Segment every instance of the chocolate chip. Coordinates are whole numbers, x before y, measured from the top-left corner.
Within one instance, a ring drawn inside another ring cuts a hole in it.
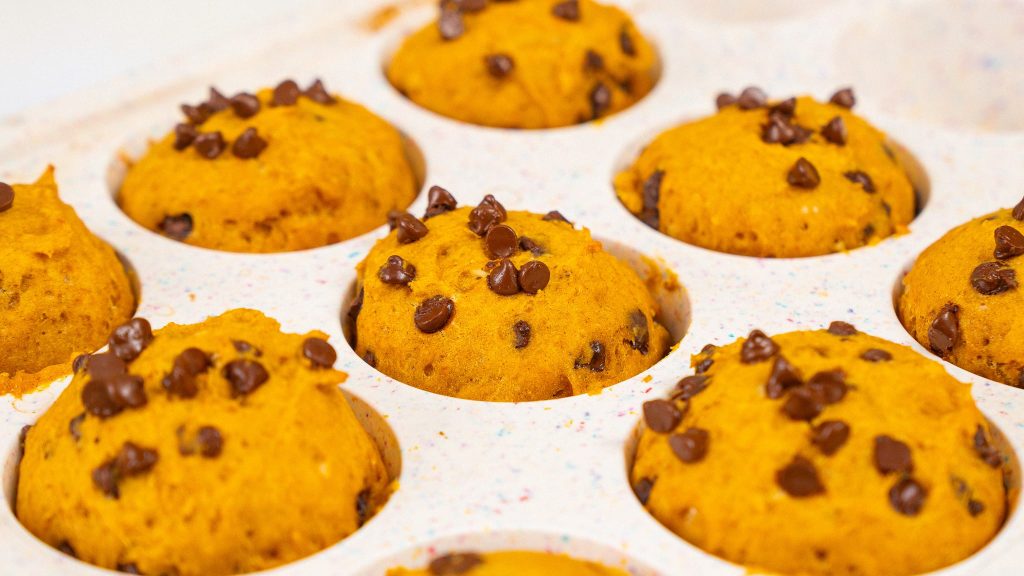
[[[111,352],[91,355],[86,363],[86,370],[88,375],[94,380],[107,380],[118,375],[126,373],[127,369],[126,363]]]
[[[795,456],[792,461],[776,473],[776,483],[789,495],[796,498],[809,497],[826,492],[821,482],[814,464],[809,460],[800,456]]]
[[[216,132],[199,134],[195,139],[193,143],[194,148],[198,154],[207,159],[215,159],[224,151],[226,144],[221,132],[217,131]]]
[[[947,304],[938,314],[931,324],[928,331],[930,349],[941,357],[945,357],[950,354],[958,342],[960,329],[958,316],[959,308],[956,304]]]
[[[423,222],[406,212],[401,212],[396,218],[397,239],[400,244],[406,244],[414,242],[422,238],[427,235],[429,231]]]
[[[581,358],[577,358],[574,364],[574,369],[587,368],[594,372],[600,372],[604,371],[606,364],[606,355],[604,345],[599,341],[592,341],[590,344],[591,357],[589,361],[585,361]]]
[[[239,117],[245,119],[249,118],[257,114],[260,110],[261,104],[258,98],[253,94],[242,92],[232,97],[230,101],[230,105],[235,114]]]
[[[827,330],[830,334],[838,336],[852,336],[858,333],[857,329],[852,324],[841,321],[832,321]]]
[[[716,107],[719,110],[737,103],[736,97],[731,94],[722,92],[718,94],[715,101]]]
[[[361,358],[371,367],[376,368],[377,366],[377,358],[374,352],[367,350]]]
[[[530,294],[534,294],[545,288],[549,282],[550,278],[550,272],[547,266],[542,262],[534,260],[524,264],[518,274],[518,282],[523,292]]]
[[[544,249],[538,244],[530,238],[524,236],[519,238],[519,246],[521,250],[531,252],[535,257],[544,254]]]
[[[660,212],[659,207],[660,191],[665,172],[661,170],[656,170],[644,181],[642,192],[642,208],[639,218],[646,224],[652,228],[658,229],[660,225]]]
[[[488,287],[494,292],[500,295],[507,296],[517,294],[520,290],[520,284],[518,278],[518,272],[515,267],[509,259],[503,258],[492,268],[488,274],[487,279]]]
[[[969,513],[972,517],[976,517],[982,513],[986,509],[983,503],[977,500],[972,499],[968,501],[968,509]]]
[[[216,458],[221,454],[223,446],[223,438],[221,433],[216,427],[210,426],[202,426],[197,431],[196,438],[199,448],[199,452],[202,457],[209,458]]]
[[[769,108],[769,114],[774,116],[791,117],[795,114],[795,111],[797,102],[795,97],[791,97],[781,101],[773,105]]]
[[[998,450],[991,446],[985,434],[984,428],[978,424],[974,437],[974,447],[976,452],[985,463],[994,468],[999,467],[1002,463],[1002,458]]]
[[[809,421],[818,416],[824,407],[825,402],[819,390],[806,385],[794,387],[788,395],[782,409],[783,411],[790,419],[800,421]]]
[[[183,104],[179,107],[191,125],[201,125],[209,118],[212,113],[212,111],[205,103],[198,106],[194,106],[187,104]]]
[[[927,493],[924,487],[914,479],[906,477],[901,479],[889,490],[889,499],[890,503],[895,510],[901,514],[908,516],[914,516],[918,514],[923,506]]]
[[[671,435],[668,440],[669,446],[678,459],[685,463],[695,463],[701,461],[706,455],[708,449],[709,439],[709,435],[707,431],[703,429],[695,427],[690,427],[685,432]]]
[[[158,225],[158,230],[168,237],[180,241],[184,241],[191,233],[193,229],[193,217],[188,213],[181,213],[181,214],[165,216],[163,220]]]
[[[638,480],[636,484],[633,487],[634,493],[642,505],[646,505],[649,499],[654,483],[651,479],[645,477]]]
[[[313,368],[329,368],[333,366],[337,359],[337,354],[335,349],[325,339],[311,337],[304,340],[302,348],[303,356],[311,361]]]
[[[623,26],[620,31],[619,36],[619,43],[622,53],[633,58],[637,54],[636,47],[627,27]]]
[[[589,94],[589,100],[591,108],[591,119],[597,119],[609,109],[611,105],[612,94],[608,87],[602,82],[598,82],[594,87]]]
[[[76,442],[81,439],[81,426],[86,417],[86,413],[83,412],[69,420],[69,432]]]
[[[454,302],[450,299],[439,295],[424,300],[417,307],[414,316],[414,321],[416,326],[421,332],[429,334],[437,332],[445,327],[449,322],[454,312],[455,308]]]
[[[841,401],[847,392],[847,388],[844,371],[840,369],[833,369],[835,370],[822,371],[813,375],[807,383],[810,388],[818,392],[826,404],[833,404]]]
[[[464,574],[468,572],[477,566],[484,563],[484,558],[476,553],[450,553],[433,559],[429,564],[428,570],[432,576],[456,576]]]
[[[227,363],[222,370],[222,375],[230,384],[233,397],[243,396],[251,394],[268,380],[269,375],[265,368],[257,361],[246,359],[237,359]]]
[[[359,526],[361,526],[365,523],[369,516],[370,510],[370,494],[368,489],[364,489],[357,494],[355,506],[356,509]]]
[[[115,328],[108,340],[110,350],[119,358],[126,362],[130,362],[137,358],[153,339],[151,327],[148,321],[143,318],[133,318],[132,320]]]
[[[770,399],[777,399],[782,397],[787,389],[802,385],[802,379],[798,370],[783,357],[780,355],[775,358],[766,386],[766,396]]]
[[[116,570],[120,572],[129,574],[138,575],[142,574],[141,572],[135,563],[118,563],[116,566]]]
[[[72,363],[73,374],[77,374],[82,371],[85,367],[89,357],[87,354],[81,354],[76,356]]]
[[[504,224],[500,224],[491,227],[487,232],[485,238],[485,244],[488,254],[493,258],[507,258],[512,256],[516,251],[518,247],[518,239],[514,230],[510,227]]]
[[[304,92],[303,95],[315,102],[320,104],[327,105],[334,104],[336,100],[326,89],[321,79],[317,78]]]
[[[630,347],[644,355],[648,354],[649,344],[649,329],[647,316],[641,309],[636,309],[629,313],[629,325],[630,339],[624,341],[631,346]]]
[[[460,10],[465,13],[471,13],[483,11],[487,6],[488,0],[455,0]]]
[[[891,354],[885,350],[872,348],[874,349],[869,349],[860,355],[860,358],[866,361],[873,362],[889,361],[893,358]]]
[[[765,106],[767,102],[767,94],[761,89],[755,86],[751,86],[744,89],[740,94],[736,101],[739,107],[744,110],[751,110]]]
[[[77,558],[77,553],[71,545],[67,540],[62,540],[57,546],[58,550],[66,555]]]
[[[812,429],[812,441],[824,455],[831,456],[836,452],[845,444],[849,437],[850,433],[850,426],[843,421],[839,420],[828,420],[820,423]]]
[[[704,359],[697,363],[695,367],[695,372],[698,374],[702,374],[708,371],[714,363],[713,359],[709,357]]]
[[[595,72],[603,70],[605,65],[603,57],[597,52],[591,49],[588,49],[585,54],[584,61],[584,69],[588,71],[593,71]]]
[[[678,382],[672,395],[672,399],[685,400],[689,400],[703,391],[708,387],[711,379],[707,376],[698,374],[685,377]]]
[[[31,425],[23,425],[20,431],[18,439],[19,457],[24,457],[25,451],[25,447],[28,433],[32,427]]]
[[[114,400],[106,383],[106,381],[93,379],[86,383],[81,392],[81,400],[85,408],[89,413],[101,418],[109,418],[121,412],[123,408]]]
[[[91,475],[94,485],[105,495],[110,498],[115,499],[119,498],[119,491],[117,483],[117,475],[115,461],[111,460],[102,464],[94,469]]]
[[[1012,214],[1013,218],[1019,221],[1024,221],[1024,198],[1012,209]]]
[[[457,206],[457,202],[453,195],[447,190],[439,186],[432,186],[428,192],[428,206],[424,215],[423,220],[427,220],[431,217],[455,210]]]
[[[121,374],[110,379],[104,382],[108,389],[108,393],[111,399],[121,408],[139,408],[146,405],[148,400],[144,388],[144,382],[142,378],[138,376],[127,374]]]
[[[542,218],[542,220],[552,222],[563,222],[572,225],[572,223],[566,217],[556,210],[553,210],[546,213]]]
[[[206,102],[206,104],[211,111],[218,112],[226,109],[231,104],[227,97],[220,92],[216,88],[211,86],[209,89],[209,96]]]
[[[122,477],[138,475],[142,474],[150,470],[158,461],[158,454],[156,450],[142,447],[131,442],[125,442],[120,452],[116,458],[116,471],[118,476]]]
[[[574,22],[580,20],[580,9],[578,0],[565,0],[554,5],[552,9],[552,14],[561,19]]]
[[[815,189],[820,183],[820,177],[815,167],[808,161],[801,156],[787,174],[787,182],[791,186],[803,189]]]
[[[879,435],[874,438],[874,460],[877,470],[884,475],[892,473],[911,473],[914,469],[910,447],[906,444],[887,435]]]
[[[847,131],[843,119],[839,116],[834,116],[827,124],[821,128],[821,135],[830,143],[840,146],[845,146],[847,139]]]
[[[874,193],[876,189],[869,175],[862,171],[856,170],[858,171],[848,171],[844,173],[844,177],[851,182],[855,184],[859,184],[866,193]]]
[[[479,236],[483,237],[492,226],[499,224],[505,221],[507,217],[507,213],[504,207],[495,199],[493,195],[486,195],[479,205],[472,210],[469,215],[469,229]]]
[[[851,110],[857,102],[852,88],[843,88],[834,93],[831,97],[829,102]]]
[[[1024,235],[1013,227],[1004,225],[996,229],[994,234],[996,245],[994,253],[995,258],[1000,260],[1011,259],[1024,253]]]
[[[465,32],[465,28],[462,14],[455,2],[442,2],[437,26],[442,39],[446,41],[454,40],[462,36]]]
[[[673,402],[661,399],[647,401],[643,405],[644,419],[647,427],[651,430],[658,433],[667,433],[673,431],[682,419],[682,414]]]
[[[784,145],[788,145],[794,142],[797,138],[797,133],[793,126],[784,118],[776,115],[772,115],[766,124],[762,125],[762,129],[761,138],[764,143],[773,144],[779,143]]]
[[[520,349],[525,348],[529,344],[531,337],[531,326],[525,320],[519,320],[513,325],[514,345],[515,349]]]
[[[762,331],[755,329],[749,333],[741,348],[741,362],[747,364],[760,362],[768,359],[775,355],[779,351],[779,347],[766,335]]]
[[[193,124],[180,123],[175,126],[174,132],[175,134],[175,139],[172,147],[179,152],[185,149],[194,142],[198,135],[198,131]]]
[[[984,295],[996,295],[1018,287],[1014,270],[999,262],[987,262],[979,265],[973,270],[970,278],[971,284],[976,291]]]
[[[498,79],[502,79],[509,75],[513,70],[515,66],[514,61],[510,55],[500,53],[496,54],[486,55],[484,59],[488,73],[494,78]]]
[[[193,347],[182,351],[174,360],[171,371],[162,380],[162,385],[169,394],[185,398],[193,398],[198,392],[198,387],[195,381],[196,376],[206,371],[211,365],[210,359],[203,351]]]
[[[416,278],[416,268],[411,263],[407,263],[399,256],[393,255],[388,258],[386,262],[378,271],[378,278],[386,284],[397,285],[406,285]]]
[[[270,106],[288,106],[295,105],[301,92],[296,82],[292,80],[288,79],[283,81],[274,88]]]
[[[250,159],[258,157],[267,146],[267,141],[258,135],[256,128],[250,127],[242,132],[232,145],[232,153],[237,157],[241,159]]]

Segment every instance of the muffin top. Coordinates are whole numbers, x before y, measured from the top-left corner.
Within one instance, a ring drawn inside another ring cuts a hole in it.
[[[407,38],[389,63],[386,76],[397,89],[417,104],[450,118],[484,126],[529,129],[560,127],[588,121],[622,110],[646,95],[656,80],[657,55],[623,10],[588,0],[520,0],[513,2],[488,2],[481,0],[442,0],[438,19]]]
[[[616,192],[625,206],[649,226],[685,242],[719,251],[750,256],[779,257],[814,256],[856,248],[905,231],[915,212],[915,191],[894,149],[883,134],[851,111],[855,99],[849,88],[838,92],[825,104],[806,96],[770,102],[759,88],[746,88],[739,97],[719,95],[717,114],[677,126],[659,135],[615,181]]]
[[[196,106],[182,105],[186,120],[149,148],[145,155],[129,167],[118,198],[122,209],[136,222],[167,237],[198,246],[236,252],[279,252],[323,246],[360,235],[384,223],[388,210],[405,208],[416,196],[417,183],[398,130],[366,109],[327,92],[320,80],[303,90],[288,79],[273,89],[263,89],[256,94],[240,93],[229,99],[211,87],[210,99]]]
[[[394,230],[376,243],[359,267],[359,294],[348,315],[355,320],[355,346],[357,353],[383,373],[405,383],[440,394],[478,400],[505,401],[540,400],[596,391],[632,376],[661,359],[669,347],[669,334],[655,319],[659,307],[638,275],[628,266],[604,250],[586,229],[577,229],[556,210],[545,215],[507,210],[490,194],[475,208],[457,208],[454,196],[436,186],[430,190],[430,204],[423,222],[408,213],[393,214]]]
[[[528,576],[625,576],[625,572],[592,562],[575,559],[565,555],[530,551],[498,551],[481,554],[470,552],[444,554],[436,558],[424,569],[395,568],[387,572],[387,576],[505,576],[509,575]]]
[[[17,495],[17,516],[27,529],[45,542],[87,562],[106,568],[145,574],[218,575],[255,571],[286,563],[325,548],[355,531],[386,500],[388,477],[377,448],[361,426],[338,387],[346,375],[331,368],[337,355],[321,333],[283,334],[277,322],[251,310],[235,310],[194,325],[169,325],[153,334],[145,320],[136,318],[114,330],[109,351],[87,357],[65,391],[26,434]]]
[[[939,365],[902,346],[858,332],[849,324],[835,321],[828,330],[795,332],[769,337],[755,330],[749,337],[720,348],[710,346],[693,358],[697,374],[682,379],[670,398],[644,404],[645,423],[631,474],[634,490],[651,514],[675,533],[708,552],[756,569],[789,574],[908,575],[931,571],[966,558],[986,544],[998,531],[1008,510],[1003,480],[1003,457],[994,445],[993,430],[973,402],[969,386],[955,380]]]
[[[71,360],[78,354],[91,352],[101,347],[112,328],[130,318],[135,306],[135,298],[128,275],[113,249],[90,232],[71,207],[61,202],[52,166],[34,184],[10,185],[0,182],[0,225],[5,239],[0,244],[0,343],[0,393],[24,393],[71,372]]]
[[[1024,272],[1024,227],[1024,200],[1013,209],[1005,209],[974,219],[951,230],[922,253],[903,280],[903,292],[898,301],[898,312],[903,324],[915,339],[941,357],[969,371],[1012,386],[1024,387],[1024,359],[1019,355],[1024,343],[1024,325],[1018,312],[1024,313],[1024,294],[1018,288],[1018,272]]]

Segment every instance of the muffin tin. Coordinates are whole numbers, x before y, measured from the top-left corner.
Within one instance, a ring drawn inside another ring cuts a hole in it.
[[[525,548],[570,553],[642,574],[741,575],[747,570],[710,555],[668,532],[644,510],[632,493],[626,476],[644,401],[661,396],[690,372],[689,357],[707,343],[729,343],[756,327],[771,333],[823,327],[836,318],[852,322],[862,331],[903,343],[940,363],[906,333],[892,308],[901,276],[917,254],[946,231],[971,217],[1017,203],[1024,191],[1024,46],[1019,41],[1024,5],[1004,0],[897,1],[731,0],[720,2],[634,0],[622,3],[661,52],[663,71],[656,89],[632,108],[597,123],[541,131],[507,131],[461,124],[420,109],[389,86],[381,67],[402,37],[435,17],[435,2],[342,3],[242,36],[215,55],[205,50],[180,62],[41,108],[0,125],[0,181],[32,182],[48,163],[55,163],[62,197],[76,208],[86,225],[120,251],[138,275],[142,295],[137,312],[158,327],[168,322],[192,323],[234,307],[254,307],[280,320],[287,331],[324,330],[339,349],[338,368],[350,374],[343,387],[384,452],[400,486],[383,510],[354,535],[308,558],[269,571],[275,574],[353,574],[378,576],[394,564],[424,564],[432,555],[452,550]],[[522,404],[483,403],[434,395],[392,380],[364,364],[344,342],[341,318],[351,297],[356,265],[387,227],[339,244],[300,252],[260,255],[217,252],[173,242],[138,226],[119,210],[114,199],[124,163],[176,122],[177,103],[201,98],[211,83],[228,92],[250,90],[291,76],[303,82],[318,76],[343,96],[365,105],[400,128],[423,156],[425,186],[410,212],[422,213],[429,184],[443,184],[466,206],[491,193],[511,209],[560,210],[646,276],[663,307],[662,320],[680,343],[666,358],[641,374],[594,395]],[[646,227],[618,203],[610,181],[655,134],[682,121],[711,113],[716,92],[760,84],[775,98],[801,92],[825,98],[840,85],[856,87],[859,113],[901,143],[923,168],[915,181],[922,193],[922,210],[908,233],[847,253],[800,259],[758,259],[717,253],[681,243]],[[16,485],[19,430],[36,419],[68,383],[64,379],[24,398],[0,397],[0,441],[7,506],[0,506],[0,572],[14,574],[100,574],[104,571],[52,550],[21,527],[9,506]],[[1024,393],[943,363],[952,375],[971,384],[979,407],[1002,433],[998,443],[1010,455],[1024,451]],[[1024,564],[1024,522],[1015,508],[1000,533],[982,551],[936,574],[1009,574]],[[1011,492],[1019,490],[1020,466],[1012,458]]]

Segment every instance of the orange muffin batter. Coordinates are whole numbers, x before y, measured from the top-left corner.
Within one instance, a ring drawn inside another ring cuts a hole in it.
[[[500,551],[483,554],[471,553],[452,553],[437,557],[424,569],[415,570],[404,568],[396,568],[388,571],[387,576],[547,576],[553,575],[566,576],[627,576],[624,571],[611,568],[592,562],[575,559],[565,555],[527,551]]]

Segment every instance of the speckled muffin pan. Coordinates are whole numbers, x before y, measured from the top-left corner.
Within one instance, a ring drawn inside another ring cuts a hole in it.
[[[337,368],[350,374],[343,388],[383,451],[400,485],[383,510],[354,535],[306,559],[269,571],[274,574],[380,574],[396,564],[423,565],[436,554],[457,550],[531,549],[557,551],[623,568],[634,574],[738,576],[747,570],[710,555],[664,529],[637,501],[626,479],[644,401],[664,396],[690,369],[690,356],[708,343],[726,344],[756,328],[772,333],[825,327],[833,320],[849,321],[862,331],[906,345],[941,363],[907,334],[893,310],[900,279],[917,254],[951,228],[977,215],[1016,204],[1024,193],[1024,43],[1024,4],[1007,1],[759,1],[633,0],[621,2],[659,51],[663,72],[653,92],[632,107],[597,123],[541,131],[508,131],[461,124],[421,109],[395,91],[381,70],[402,37],[435,17],[436,2],[348,3],[293,17],[192,56],[9,119],[0,125],[0,182],[31,182],[52,162],[64,198],[90,228],[117,249],[138,274],[141,298],[137,312],[158,327],[170,322],[192,323],[235,307],[252,307],[280,320],[285,331],[323,330],[339,351]],[[376,372],[345,345],[341,318],[352,297],[356,265],[387,228],[327,247],[282,254],[235,254],[185,246],[142,228],[120,211],[114,199],[127,160],[140,154],[146,141],[174,126],[178,103],[200,100],[213,83],[227,94],[273,84],[289,76],[303,83],[320,76],[330,89],[371,109],[398,127],[422,156],[424,187],[409,212],[422,214],[429,184],[443,185],[467,206],[492,193],[509,209],[559,210],[648,277],[677,347],[651,368],[600,393],[524,404],[465,401],[422,392]],[[857,113],[891,135],[922,168],[914,177],[923,202],[907,234],[846,253],[799,259],[757,259],[706,251],[664,236],[635,219],[616,199],[611,180],[655,134],[682,121],[713,113],[715,94],[754,84],[776,97],[805,93],[826,99],[837,87],[853,85],[858,95]],[[20,429],[36,420],[68,383],[64,379],[24,398],[0,397],[0,433],[6,506],[0,507],[0,574],[104,574],[43,544],[24,529],[12,513]],[[1001,433],[997,441],[1007,454],[1024,454],[1024,392],[943,364],[959,380],[972,383],[975,402]],[[990,575],[1017,573],[1024,564],[1024,521],[1015,509],[996,538],[978,553],[935,574]],[[1011,490],[1019,488],[1020,467],[1012,457]]]

